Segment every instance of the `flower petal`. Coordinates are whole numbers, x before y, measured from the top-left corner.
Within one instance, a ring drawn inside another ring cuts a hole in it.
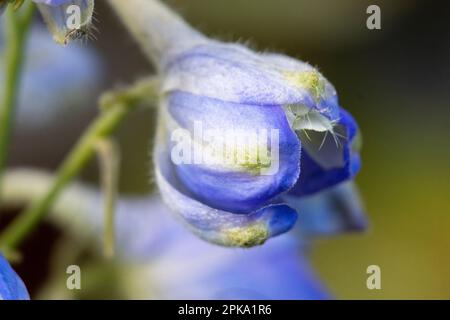
[[[73,3],[78,0],[32,0],[36,3],[40,3],[45,4],[51,6],[58,6],[66,4]]]
[[[188,190],[194,195],[196,199],[214,208],[240,213],[245,213],[258,209],[275,197],[291,188],[298,179],[300,168],[300,142],[295,134],[289,126],[282,108],[278,106],[259,106],[236,104],[198,96],[182,92],[172,92],[167,99],[167,107],[171,118],[175,120],[176,126],[180,126],[190,133],[193,141],[205,139],[209,135],[218,140],[221,147],[215,163],[210,161],[206,164],[205,156],[199,163],[180,163],[175,166],[179,178]],[[237,143],[244,141],[246,137],[251,139],[246,140],[245,161],[237,163]],[[226,152],[221,140],[223,136],[234,149],[229,164],[223,156]],[[200,147],[193,150],[201,153],[210,155],[214,153],[200,141]],[[261,150],[268,158],[262,159]],[[196,128],[195,123],[201,124],[201,128]],[[210,140],[209,146],[214,145],[214,141]],[[232,133],[227,138],[226,133]]]
[[[11,267],[6,259],[0,254],[0,300],[29,300],[29,295],[27,290],[23,282]]]
[[[351,181],[338,185],[317,194],[305,197],[297,197],[290,195],[283,196],[283,199],[300,213],[299,218],[298,229],[303,236],[323,236],[339,234],[350,231],[362,231],[366,229],[368,224],[367,218],[363,204],[356,185]]]
[[[239,45],[222,43],[211,41],[207,44],[199,45],[179,56],[162,69],[165,71],[165,80],[163,88],[166,92],[181,90],[202,96],[218,99],[225,101],[253,105],[276,105],[299,104],[314,108],[333,119],[338,115],[336,90],[316,69],[306,63],[280,55],[272,54],[259,54]]]

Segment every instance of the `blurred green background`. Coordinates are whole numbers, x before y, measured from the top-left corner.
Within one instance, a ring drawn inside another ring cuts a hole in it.
[[[450,3],[403,0],[393,1],[333,0],[173,0],[169,2],[195,26],[208,34],[222,39],[248,42],[257,49],[282,52],[306,61],[318,67],[337,89],[341,104],[355,116],[359,123],[364,137],[363,168],[357,180],[366,203],[371,226],[367,233],[343,236],[318,241],[311,254],[313,263],[318,273],[337,298],[402,298],[427,298],[450,299],[450,293],[450,19]],[[126,83],[150,72],[151,68],[104,2],[97,1],[99,40],[88,45],[97,47],[109,67],[106,87],[119,83]],[[124,155],[124,167],[122,177],[122,190],[128,192],[148,192],[148,144],[154,125],[147,120],[154,115],[149,112],[148,116],[139,113],[130,118],[119,134]],[[52,150],[52,156],[24,157],[18,145],[13,161],[17,164],[34,164],[54,168],[87,122],[83,121],[66,136],[61,148]],[[373,264],[380,265],[382,274],[382,290],[368,290],[366,286],[366,268]],[[371,3],[381,6],[382,30],[366,29],[366,9]],[[87,172],[87,177],[95,178],[95,165]],[[94,115],[97,109],[93,106],[90,116]]]

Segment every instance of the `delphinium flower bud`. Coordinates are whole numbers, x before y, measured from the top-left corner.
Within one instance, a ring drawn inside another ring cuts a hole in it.
[[[9,264],[7,260],[0,254],[0,300],[28,300],[29,296],[28,292],[23,282]]]
[[[314,194],[354,177],[360,168],[358,127],[353,117],[339,105],[335,88],[317,69],[306,63],[280,54],[258,53],[243,46],[209,39],[193,29],[161,3],[154,0],[110,0],[112,5],[158,69],[161,77],[161,103],[158,136],[155,151],[156,178],[162,195],[166,202],[196,234],[209,241],[226,246],[252,246],[262,244],[269,238],[287,231],[295,224],[297,215],[286,195],[300,197]],[[225,153],[227,142],[243,143],[245,147]],[[206,139],[204,132],[215,133]],[[244,134],[226,135],[231,132]]]
[[[37,5],[46,23],[56,42],[60,44],[68,44],[70,41],[82,38],[88,38],[90,35],[90,29],[92,24],[92,20],[94,12],[94,0],[32,0],[37,3]]]

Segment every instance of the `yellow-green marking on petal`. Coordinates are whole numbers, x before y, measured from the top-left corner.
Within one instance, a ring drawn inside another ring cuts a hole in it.
[[[304,88],[310,91],[316,100],[319,100],[325,91],[325,80],[321,74],[314,70],[309,71],[301,72],[285,72],[284,75],[287,81],[293,84],[294,86]]]
[[[237,227],[229,229],[223,230],[224,238],[224,245],[235,247],[251,247],[264,244],[269,236],[269,232],[266,223],[258,223],[245,227]]]

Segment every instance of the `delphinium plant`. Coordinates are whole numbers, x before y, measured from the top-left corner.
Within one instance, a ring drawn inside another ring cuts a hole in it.
[[[366,220],[353,179],[361,168],[360,153],[361,140],[358,125],[352,116],[340,106],[335,88],[316,68],[304,62],[277,53],[257,52],[241,44],[223,42],[209,38],[193,28],[159,0],[108,0],[110,5],[158,72],[129,86],[105,93],[99,100],[101,112],[84,134],[55,174],[51,175],[33,170],[5,170],[5,163],[16,106],[26,41],[36,3],[56,43],[66,46],[73,41],[91,36],[94,8],[94,0],[34,0],[18,1],[0,0],[0,8],[6,9],[5,64],[0,109],[0,205],[30,204],[0,235],[0,248],[7,257],[14,257],[23,241],[47,215],[79,238],[94,237],[102,230],[104,252],[137,271],[129,274],[124,281],[139,298],[293,298],[310,299],[330,297],[311,271],[302,252],[313,236],[365,229]],[[118,153],[111,136],[119,124],[140,105],[158,107],[157,132],[153,152],[154,176],[161,195],[145,198],[127,198],[117,193]],[[88,186],[70,183],[97,153],[101,160],[102,194]],[[4,298],[26,298],[23,286],[16,285],[17,293],[5,286]],[[9,282],[20,282],[5,261]],[[171,211],[178,221],[168,216]]]

